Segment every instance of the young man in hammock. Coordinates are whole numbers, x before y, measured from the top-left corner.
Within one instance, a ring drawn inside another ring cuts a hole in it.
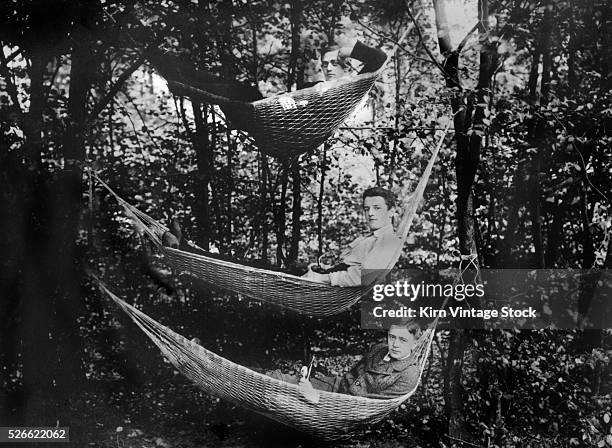
[[[247,83],[224,79],[202,70],[195,70],[192,64],[179,57],[158,51],[150,50],[148,54],[148,59],[168,82],[169,89],[177,95],[188,96],[197,101],[215,102],[213,98],[201,98],[197,95],[197,91],[189,90],[190,87],[221,97],[230,102],[223,105],[224,113],[228,113],[238,127],[241,121],[239,102],[251,102],[263,98],[257,88]],[[340,47],[336,46],[330,47],[324,51],[321,65],[326,80],[331,80],[352,74],[354,70],[349,62],[349,58],[355,59],[364,64],[358,74],[374,72],[383,65],[386,59],[386,53],[379,49],[367,46],[358,40],[347,46]],[[279,96],[279,104],[286,110],[298,108],[296,104],[289,96]],[[309,83],[306,87],[312,86],[319,83]],[[236,107],[231,106],[232,101],[236,102]]]
[[[386,60],[387,56],[385,52],[377,48],[371,47],[364,44],[361,41],[357,40],[349,45],[340,47],[336,45],[329,47],[323,51],[323,55],[321,59],[321,68],[326,81],[330,81],[351,75],[355,72],[355,70],[349,59],[355,59],[363,64],[358,74],[374,72],[382,66]],[[290,96],[279,96],[279,103],[285,110],[289,110],[297,108],[295,101]],[[324,81],[305,83],[305,88],[316,86]]]
[[[308,272],[303,277],[318,282],[344,287],[368,285],[374,282],[378,270],[386,269],[401,244],[401,240],[395,235],[392,223],[393,210],[395,205],[395,196],[391,191],[378,187],[366,189],[362,195],[363,201],[363,207],[369,228],[371,233],[356,239],[342,252],[340,263],[330,268],[322,268],[310,265]]]
[[[401,244],[401,240],[395,235],[392,223],[392,219],[395,202],[395,196],[391,191],[380,187],[374,187],[365,190],[362,196],[364,209],[370,233],[356,239],[342,252],[339,263],[331,267],[310,265],[303,277],[318,282],[342,287],[365,286],[374,282],[378,271],[386,269]],[[169,231],[162,236],[162,243],[166,246],[201,254],[210,257],[233,261],[231,257],[200,251],[186,245],[178,221],[172,220]],[[304,268],[290,269],[284,269],[276,268],[280,271],[299,275],[304,272]],[[243,262],[242,264],[274,269],[270,266],[262,266],[255,262]]]
[[[299,378],[294,375],[284,374],[279,371],[267,372],[268,376],[303,387],[306,398],[316,396],[316,390],[326,391],[373,398],[391,398],[403,395],[413,390],[418,383],[420,372],[418,359],[413,354],[413,349],[422,332],[419,324],[414,321],[406,321],[397,325],[392,325],[388,331],[386,342],[373,345],[359,362],[348,372],[340,377],[315,374],[312,378],[308,379],[303,376]]]

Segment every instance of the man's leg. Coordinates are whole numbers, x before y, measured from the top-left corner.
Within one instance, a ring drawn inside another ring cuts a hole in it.
[[[318,375],[315,377],[311,377],[310,381],[313,387],[318,390],[329,392],[336,392],[338,385],[340,381],[340,378],[335,376],[330,376]]]
[[[337,385],[339,382],[339,378],[334,376],[328,376],[318,375],[315,377],[311,377],[310,382],[314,389],[329,392],[333,392],[337,389]],[[286,374],[277,369],[277,370],[265,372],[267,376],[292,384],[299,384],[299,377],[296,375]]]
[[[277,369],[278,370],[264,372],[266,373],[264,374],[275,379],[292,384],[298,384],[299,380],[297,376],[296,375],[286,374]]]

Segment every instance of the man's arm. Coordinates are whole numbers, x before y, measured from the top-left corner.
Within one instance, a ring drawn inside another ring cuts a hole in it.
[[[369,253],[364,258],[360,264],[349,266],[346,270],[335,272],[329,274],[331,285],[344,287],[357,286],[367,286],[374,282],[377,278],[379,271],[387,269],[395,254],[401,244],[401,240],[395,236],[387,236],[381,241],[377,242]],[[364,270],[366,270],[366,274],[362,275]]]
[[[338,54],[339,58],[346,57],[350,57],[359,61],[364,64],[360,72],[361,73],[367,73],[376,71],[383,65],[387,58],[387,56],[385,52],[379,49],[368,46],[357,40],[353,46],[343,47],[340,49]]]
[[[386,399],[390,399],[399,397],[413,391],[418,384],[419,374],[419,367],[415,365],[407,368],[402,372],[402,376],[393,384],[389,387],[375,393],[367,393],[360,396],[369,398]]]
[[[361,276],[362,278],[362,267],[357,265],[353,265],[343,271],[338,271],[328,274],[330,284],[333,286],[347,287],[358,286],[362,286]]]

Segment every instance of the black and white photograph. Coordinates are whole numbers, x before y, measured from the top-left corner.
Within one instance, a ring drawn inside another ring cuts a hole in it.
[[[0,11],[0,447],[33,446],[112,448],[353,448],[612,448],[612,1],[605,0],[1,0]]]

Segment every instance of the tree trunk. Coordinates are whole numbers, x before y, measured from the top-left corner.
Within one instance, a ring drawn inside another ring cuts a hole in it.
[[[261,252],[261,259],[264,264],[268,262],[268,225],[267,208],[268,186],[268,166],[267,157],[263,152],[260,155],[261,160],[260,161],[260,211],[262,215],[261,224],[262,237]]]
[[[301,203],[301,180],[299,158],[293,161],[292,170],[292,222],[291,245],[288,253],[287,262],[287,266],[293,266],[297,261],[299,254],[299,245],[301,238],[301,216],[302,212]]]
[[[459,75],[459,62],[460,52],[452,49],[444,0],[436,0],[434,5],[440,52],[445,57],[444,66],[447,87],[454,89],[454,94],[451,99],[451,105],[454,116],[455,139],[457,148],[455,167],[457,183],[456,215],[460,254],[465,255],[475,254],[475,240],[473,187],[479,163],[482,140],[488,126],[490,86],[496,64],[497,50],[489,41],[482,42],[480,54],[479,76],[476,92],[471,96],[462,91]],[[445,401],[449,425],[448,434],[453,442],[457,439],[464,440],[466,432],[461,389],[462,360],[467,343],[467,336],[463,330],[451,331],[445,383]],[[478,4],[480,21],[487,29],[488,5],[487,0],[479,0]]]
[[[232,199],[234,186],[233,177],[233,155],[235,151],[235,140],[232,135],[229,125],[226,129],[227,141],[228,146],[227,149],[226,178],[226,211],[227,219],[225,240],[226,240],[227,247],[231,254],[231,250],[233,234],[232,230],[233,224]]]
[[[285,262],[284,250],[286,226],[286,208],[289,164],[286,162],[281,164],[280,168],[281,170],[281,193],[275,208],[274,218],[276,225],[276,238],[277,242],[276,255],[276,262],[278,266]]]
[[[42,168],[36,177],[33,195],[31,233],[28,237],[30,259],[24,271],[25,299],[23,326],[26,332],[23,351],[24,381],[25,393],[29,396],[26,416],[30,422],[39,422],[43,425],[67,424],[71,398],[80,396],[83,377],[81,365],[82,349],[78,318],[83,315],[80,286],[79,250],[76,244],[82,196],[81,173],[79,165],[85,158],[84,140],[87,120],[87,98],[96,68],[92,50],[90,33],[98,7],[97,3],[78,4],[71,59],[69,98],[67,108],[67,124],[62,146],[65,168],[50,182]],[[72,437],[77,442],[81,436],[76,427]]]
[[[209,186],[213,171],[212,163],[214,159],[213,147],[210,143],[210,132],[208,124],[208,106],[202,106],[196,102],[192,103],[195,126],[195,131],[192,135],[192,141],[196,154],[196,158],[198,170],[197,179],[195,189],[195,201],[194,212],[196,220],[197,232],[197,239],[198,243],[203,249],[208,250],[212,235],[209,190]]]
[[[538,149],[531,163],[531,171],[529,179],[530,189],[530,208],[532,227],[532,237],[535,251],[533,265],[537,269],[544,269],[545,263],[541,209],[541,188],[540,175],[542,168],[542,161],[546,156],[545,152],[547,147],[545,140],[545,122],[538,118],[537,109],[544,107],[548,104],[552,65],[552,58],[550,45],[553,23],[553,3],[547,2],[543,18],[539,52],[542,56],[542,75],[539,99],[539,108],[536,104],[538,96],[534,80],[530,78],[530,93],[533,111],[531,129],[529,133],[531,138]],[[537,60],[534,56],[534,64],[531,75],[538,70]]]
[[[317,229],[318,245],[317,258],[321,257],[323,249],[322,225],[323,205],[324,189],[326,169],[326,159],[327,151],[329,144],[328,142],[325,142],[323,146],[323,152],[321,157],[320,166],[321,175],[320,180],[320,187],[319,194],[317,202]]]

